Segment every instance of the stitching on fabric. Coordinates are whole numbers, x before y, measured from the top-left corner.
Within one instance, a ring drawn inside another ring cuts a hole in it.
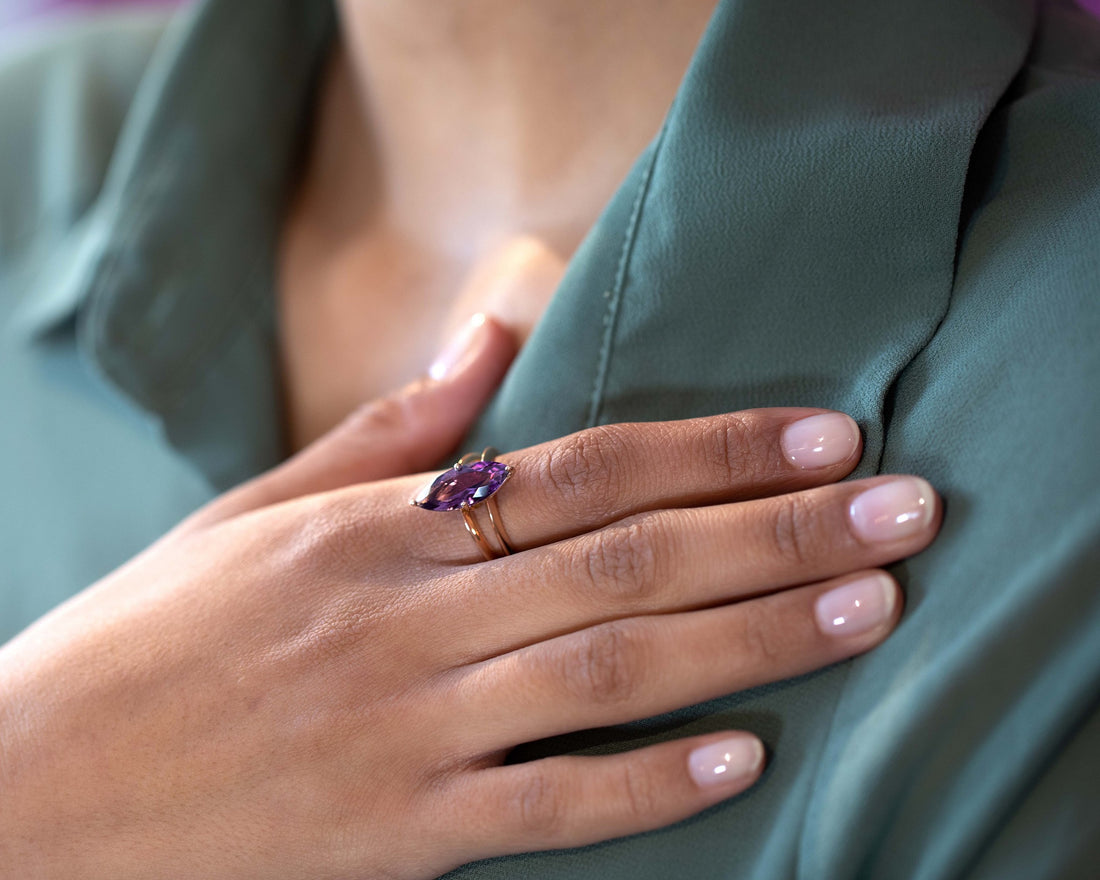
[[[629,261],[637,235],[642,208],[648,192],[654,166],[660,153],[667,127],[667,122],[658,134],[651,157],[644,170],[637,190],[625,233],[612,289],[604,291],[603,296],[608,301],[603,320],[604,334],[598,357],[586,426],[591,427],[598,424],[609,370],[615,332]]]

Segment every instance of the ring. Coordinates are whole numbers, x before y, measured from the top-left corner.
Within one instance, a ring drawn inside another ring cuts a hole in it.
[[[503,526],[494,495],[515,471],[510,465],[493,460],[498,453],[493,447],[486,447],[480,456],[475,453],[466,454],[450,468],[420,490],[409,502],[413,506],[432,511],[461,510],[466,528],[487,561],[515,552]],[[489,521],[498,546],[492,545],[476,522],[474,508],[485,504]]]

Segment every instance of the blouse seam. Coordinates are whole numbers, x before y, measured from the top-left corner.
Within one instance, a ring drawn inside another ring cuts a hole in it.
[[[600,424],[602,408],[618,319],[630,259],[637,236],[642,209],[648,193],[653,170],[661,149],[667,127],[667,123],[658,134],[652,154],[642,174],[624,235],[612,288],[604,291],[603,296],[607,301],[607,306],[603,319],[603,337],[598,356],[586,423],[587,428]]]

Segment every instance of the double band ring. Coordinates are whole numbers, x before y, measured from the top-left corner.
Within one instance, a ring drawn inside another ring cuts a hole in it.
[[[461,510],[466,528],[487,561],[513,553],[512,545],[503,526],[495,497],[496,493],[515,471],[511,466],[494,460],[498,450],[488,446],[479,457],[475,452],[465,455],[449,469],[420,490],[410,501],[411,505],[433,511]],[[481,506],[485,506],[496,545],[489,541],[476,520],[474,510]]]

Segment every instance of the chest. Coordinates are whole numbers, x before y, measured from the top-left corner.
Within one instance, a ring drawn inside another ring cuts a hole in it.
[[[381,396],[423,375],[448,338],[478,312],[488,313],[507,325],[522,343],[541,316],[562,275],[567,258],[533,236],[509,236],[479,255],[463,258],[428,252],[397,235],[375,235],[337,246],[314,239],[309,231],[290,229],[280,259],[279,310],[279,352],[288,435],[297,450],[328,430],[360,403]]]

